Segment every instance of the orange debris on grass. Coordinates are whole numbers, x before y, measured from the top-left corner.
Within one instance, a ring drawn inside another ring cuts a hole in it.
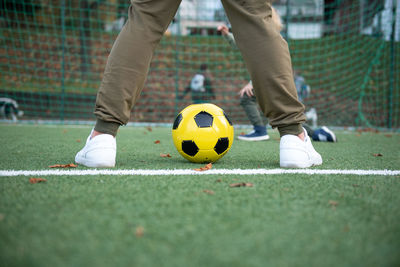
[[[78,166],[75,164],[71,163],[69,164],[57,164],[49,166],[49,168],[75,168]]]
[[[203,167],[194,169],[196,171],[206,171],[211,169],[212,167],[212,163],[209,163]]]

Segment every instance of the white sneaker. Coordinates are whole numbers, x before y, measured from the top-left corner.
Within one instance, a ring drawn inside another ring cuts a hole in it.
[[[75,163],[82,165],[89,167],[114,167],[116,159],[116,140],[112,135],[108,134],[102,134],[96,136],[92,138],[88,137],[85,145],[83,149],[78,152],[75,157]]]
[[[315,150],[308,135],[306,130],[304,128],[305,137],[305,141],[302,141],[298,136],[292,135],[285,135],[281,138],[280,143],[280,166],[283,168],[307,168],[313,166],[322,164],[322,158],[320,154]]]

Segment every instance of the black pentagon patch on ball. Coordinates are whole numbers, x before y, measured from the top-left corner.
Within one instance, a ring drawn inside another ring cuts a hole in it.
[[[226,112],[223,113],[227,121],[228,121],[231,126],[233,125],[229,118],[228,117],[225,113]]]
[[[202,128],[211,127],[213,123],[213,116],[207,112],[205,111],[200,111],[194,118],[194,119],[198,127]]]
[[[214,148],[215,152],[219,155],[223,153],[228,149],[229,145],[229,141],[228,137],[223,137],[225,138],[219,138]]]
[[[188,155],[193,157],[194,156],[196,155],[199,150],[199,149],[195,143],[195,142],[191,140],[187,140],[182,142],[182,151]]]
[[[182,118],[182,114],[179,114],[176,118],[173,124],[173,130],[177,129],[179,125],[182,120],[183,116]]]

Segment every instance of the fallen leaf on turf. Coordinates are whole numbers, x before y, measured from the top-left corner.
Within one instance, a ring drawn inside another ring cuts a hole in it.
[[[206,171],[211,169],[212,167],[212,163],[209,163],[203,167],[194,169],[196,171]]]
[[[230,187],[252,187],[253,185],[252,183],[248,183],[243,182],[239,183],[236,183],[230,184]]]
[[[363,128],[361,129],[357,129],[357,132],[362,133],[362,132],[366,132],[379,133],[379,130],[371,128]]]
[[[165,158],[166,157],[170,158],[171,156],[169,153],[165,154],[161,153],[160,156]]]
[[[203,192],[210,195],[214,195],[215,194],[214,191],[205,189],[204,191],[203,189]]]
[[[380,157],[384,155],[380,153],[376,153],[374,154],[373,155],[373,156],[378,157]]]
[[[145,128],[150,132],[152,131],[152,129],[149,125],[148,127]]]
[[[217,179],[216,182],[222,182],[222,179]]]
[[[157,140],[153,142],[156,144],[160,144],[160,140]]]
[[[138,226],[135,231],[135,233],[136,237],[140,237],[139,238],[143,236],[144,234],[144,228],[142,226]]]
[[[386,134],[383,136],[390,138],[393,136],[390,134]]]
[[[332,209],[336,209],[336,206],[338,206],[339,202],[331,200],[329,200],[329,205],[330,205]]]
[[[30,178],[29,181],[31,184],[41,183],[42,182],[46,182],[47,180],[43,178]]]
[[[75,164],[71,163],[69,164],[57,164],[49,166],[49,168],[75,168],[78,166]]]

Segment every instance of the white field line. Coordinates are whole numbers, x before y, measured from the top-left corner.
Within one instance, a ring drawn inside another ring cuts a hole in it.
[[[99,175],[132,175],[153,176],[190,175],[268,175],[291,174],[325,175],[364,175],[387,176],[391,176],[400,175],[400,170],[341,170],[301,169],[213,169],[205,171],[197,171],[189,169],[163,169],[159,170],[141,169],[128,169],[124,170],[104,169],[72,170],[67,170],[54,169],[50,170],[0,170],[0,176],[4,177],[21,176],[76,176]]]

